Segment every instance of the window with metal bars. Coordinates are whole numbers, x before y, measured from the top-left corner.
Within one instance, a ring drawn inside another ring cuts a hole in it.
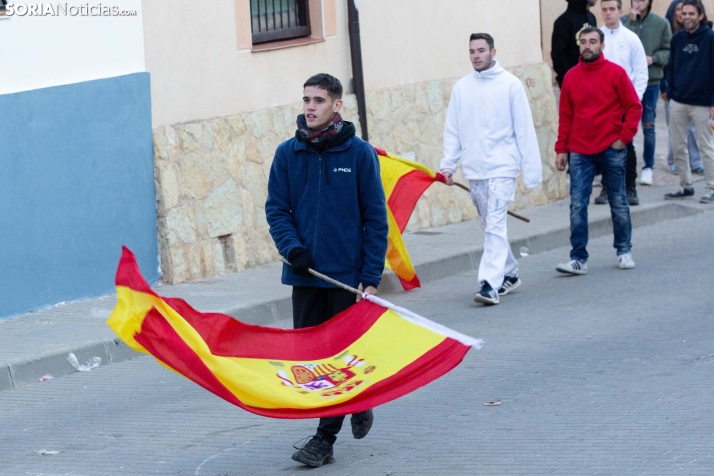
[[[311,32],[309,21],[308,0],[250,0],[252,38],[253,44],[284,40],[309,36]]]

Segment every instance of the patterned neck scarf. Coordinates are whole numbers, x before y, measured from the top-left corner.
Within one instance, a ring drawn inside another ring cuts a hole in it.
[[[319,131],[314,131],[307,126],[306,120],[304,114],[297,115],[297,132],[304,141],[316,144],[329,142],[339,134],[343,128],[344,124],[342,117],[339,113],[335,113],[333,117],[326,127]]]

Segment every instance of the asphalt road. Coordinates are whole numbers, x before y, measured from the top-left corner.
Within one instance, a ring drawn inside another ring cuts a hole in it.
[[[471,352],[456,370],[419,391],[377,409],[374,428],[365,440],[355,441],[346,427],[335,449],[336,463],[312,471],[317,474],[405,475],[411,474],[556,475],[713,475],[714,471],[714,297],[713,213],[636,228],[633,239],[636,270],[618,271],[611,236],[592,241],[588,276],[569,278],[554,271],[556,263],[569,259],[566,248],[520,259],[523,285],[494,308],[474,305],[475,272],[436,281],[415,292],[387,297],[392,301],[463,332],[486,340],[483,350]],[[172,475],[215,476],[267,474],[302,474],[306,469],[290,459],[293,444],[314,431],[315,421],[281,421],[258,417],[236,408],[164,368],[148,357],[141,358],[0,393],[0,475]],[[486,401],[500,401],[500,406],[484,406]],[[39,456],[41,450],[60,453]]]

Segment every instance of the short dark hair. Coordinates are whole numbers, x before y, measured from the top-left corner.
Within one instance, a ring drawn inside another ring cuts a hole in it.
[[[310,86],[313,86],[327,91],[329,96],[334,100],[342,98],[343,92],[343,87],[339,79],[331,75],[323,73],[319,73],[311,77],[304,83],[303,88]]]
[[[470,35],[469,44],[471,41],[478,40],[484,40],[486,41],[488,45],[490,50],[493,50],[495,47],[495,43],[493,38],[490,34],[486,33],[474,33]]]
[[[697,10],[699,15],[704,15],[703,23],[706,23],[707,21],[705,9],[703,3],[699,0],[685,0],[681,3],[683,3],[682,7],[687,6],[687,5],[694,6]]]
[[[578,32],[578,40],[580,40],[580,37],[584,34],[596,32],[599,34],[600,42],[604,44],[604,35],[603,31],[598,28],[599,27],[590,26],[585,28],[584,28]]]
[[[619,10],[622,10],[622,0],[601,0],[601,5],[603,2],[610,1],[616,1]]]

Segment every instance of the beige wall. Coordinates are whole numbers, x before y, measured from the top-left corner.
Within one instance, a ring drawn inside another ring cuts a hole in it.
[[[370,90],[446,78],[463,76],[470,71],[468,56],[468,38],[471,33],[486,32],[494,36],[499,60],[504,67],[538,63],[543,61],[540,45],[539,14],[538,1],[506,0],[495,3],[489,0],[450,0],[446,2],[435,2],[431,0],[359,0],[366,89]]]
[[[236,4],[233,0],[212,0],[208,8],[195,8],[195,2],[187,0],[143,0],[146,68],[151,74],[153,127],[235,114],[241,112],[294,103],[300,100],[303,81],[316,72],[329,72],[346,83],[351,77],[345,1],[336,1],[337,35],[318,43],[296,47],[255,53],[248,49],[239,50],[237,45]]]
[[[345,0],[331,0],[325,4],[335,11],[336,34],[319,43],[271,51],[254,52],[238,48],[238,38],[246,36],[236,19],[236,8],[240,8],[240,0],[214,0],[209,8],[193,9],[189,0],[145,0],[143,4],[146,59],[146,69],[150,72],[154,127],[222,116],[294,103],[300,97],[302,81],[316,72],[331,72],[347,86],[352,76]],[[447,8],[432,0],[359,0],[366,89],[371,90],[465,75],[469,70],[467,40],[470,33],[480,31],[489,32],[495,37],[499,61],[506,67],[542,62],[540,39],[537,1],[503,0],[496,9],[489,0],[450,0]]]

